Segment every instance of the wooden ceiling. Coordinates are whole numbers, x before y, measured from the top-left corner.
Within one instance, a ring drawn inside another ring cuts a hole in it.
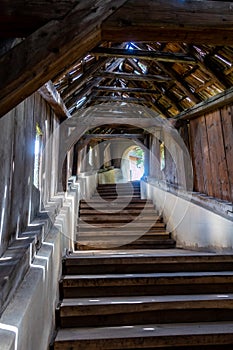
[[[166,1],[158,0],[98,0],[52,0],[48,1],[40,0],[29,1],[25,0],[2,0],[0,6],[0,36],[2,44],[1,51],[5,52],[0,58],[0,114],[3,115],[28,96],[50,80],[61,95],[67,110],[72,114],[78,110],[95,104],[119,101],[137,103],[150,107],[167,118],[177,117],[191,107],[231,88],[233,81],[233,1],[170,0]],[[9,49],[14,38],[22,38],[19,44]]]

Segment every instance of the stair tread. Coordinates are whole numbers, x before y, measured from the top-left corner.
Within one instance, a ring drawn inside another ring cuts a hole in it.
[[[92,307],[97,306],[108,306],[112,307],[114,305],[133,305],[152,304],[168,304],[168,307],[171,307],[171,304],[178,304],[180,309],[180,307],[185,308],[189,305],[196,303],[203,302],[208,303],[217,307],[219,305],[215,303],[221,302],[221,306],[225,303],[227,303],[228,307],[233,308],[233,293],[221,294],[199,294],[177,295],[166,295],[144,296],[140,296],[108,297],[86,298],[64,298],[61,304],[61,307],[90,306]],[[205,304],[206,306],[209,304]]]
[[[155,338],[166,337],[167,343],[170,337],[183,337],[188,344],[192,341],[192,336],[199,335],[206,335],[231,334],[233,340],[233,322],[201,322],[199,323],[193,323],[163,324],[151,324],[130,326],[98,327],[94,328],[90,327],[86,328],[74,328],[60,329],[57,334],[56,341],[82,340],[103,339],[139,338],[151,337]],[[177,341],[177,338],[174,340]]]
[[[187,262],[191,261],[192,262],[200,259],[203,261],[211,261],[215,260],[220,262],[225,261],[233,262],[233,256],[231,253],[227,254],[220,254],[212,252],[201,252],[174,248],[172,251],[164,249],[156,250],[155,249],[147,250],[146,249],[138,251],[139,250],[110,250],[107,252],[99,250],[94,250],[79,252],[73,252],[66,257],[66,261],[68,264],[72,262],[76,264],[82,264],[84,260],[87,264],[94,264],[98,262],[98,259],[102,263],[110,264],[111,263],[115,264],[117,260],[124,262],[136,263],[140,263],[145,261],[149,263],[153,263],[159,261],[166,263],[174,262],[179,261]]]

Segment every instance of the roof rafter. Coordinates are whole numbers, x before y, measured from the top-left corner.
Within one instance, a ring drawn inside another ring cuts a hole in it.
[[[0,58],[0,111],[2,116],[52,78],[69,63],[71,64],[78,58],[83,56],[101,41],[101,33],[100,26],[103,20],[123,4],[126,0],[101,0],[97,2],[94,0],[87,0],[81,2],[60,21],[51,21],[28,37],[20,44],[16,46]],[[15,67],[15,69],[6,69],[6,67]]]

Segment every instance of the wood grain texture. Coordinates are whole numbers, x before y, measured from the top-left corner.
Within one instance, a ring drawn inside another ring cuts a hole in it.
[[[111,14],[114,10],[122,5],[125,1],[121,0],[109,1],[99,1],[97,5],[95,0],[88,0],[80,3],[67,15],[61,21],[55,20],[49,22],[31,35],[20,44],[1,57],[0,62],[0,108],[2,116],[49,80],[53,78],[61,70],[70,63],[71,64],[76,60],[84,55],[101,41],[100,25],[105,18]],[[16,67],[10,73],[6,67]]]
[[[145,1],[141,0],[137,1],[129,0],[124,6],[117,11],[104,22],[102,26],[102,39],[112,41],[172,41],[204,43],[208,44],[212,43],[217,44],[231,45],[233,43],[232,28],[233,21],[232,12],[233,10],[231,2],[213,1],[180,1],[176,0],[162,1],[163,0],[155,1],[149,0]]]

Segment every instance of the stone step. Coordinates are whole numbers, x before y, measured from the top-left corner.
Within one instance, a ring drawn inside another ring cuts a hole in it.
[[[232,320],[233,306],[233,294],[199,294],[197,295],[174,295],[168,296],[164,295],[156,296],[116,297],[83,298],[69,299],[64,299],[57,309],[57,315],[60,327],[80,327],[117,326],[121,325],[123,326],[150,323],[168,323],[188,322],[227,321]]]
[[[83,350],[125,349],[143,349],[148,348],[153,349],[174,347],[174,349],[179,349],[178,347],[198,346],[198,349],[202,349],[202,346],[212,346],[221,345],[223,350],[227,346],[233,344],[233,322],[199,322],[195,323],[160,324],[150,324],[120,327],[109,327],[87,328],[65,328],[58,331],[55,341],[54,350],[68,350],[72,349]]]
[[[233,271],[216,271],[214,272],[196,272],[154,273],[113,274],[103,275],[66,275],[61,281],[60,286],[63,293],[63,297],[67,298],[71,298],[79,296],[84,297],[111,296],[155,295],[165,294],[169,295],[174,294],[199,294],[201,289],[203,294],[216,293],[220,293],[224,290],[225,293],[233,293]]]
[[[99,251],[85,252],[80,252],[72,253],[63,260],[63,274],[79,274],[122,273],[130,273],[143,272],[147,273],[151,272],[177,272],[200,271],[233,271],[233,256],[213,253],[205,253],[189,251],[185,251],[181,249],[172,249],[174,250],[140,251],[124,251],[120,250],[110,251],[107,254]]]

